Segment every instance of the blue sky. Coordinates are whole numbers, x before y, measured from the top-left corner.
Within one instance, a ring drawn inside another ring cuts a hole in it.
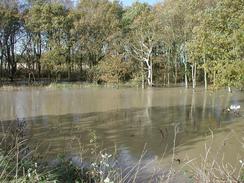
[[[140,2],[145,2],[152,5],[158,2],[160,2],[160,0],[137,0]],[[121,2],[124,3],[122,4],[127,6],[130,5],[134,2],[136,1],[134,0],[121,0]]]

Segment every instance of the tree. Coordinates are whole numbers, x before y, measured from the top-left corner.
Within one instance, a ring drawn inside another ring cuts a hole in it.
[[[45,62],[49,61],[55,63],[55,60],[47,59],[46,60],[47,55],[55,55],[57,56],[56,52],[60,53],[60,49],[65,58],[65,62],[62,62],[62,64],[66,64],[68,73],[68,79],[70,79],[71,67],[71,49],[74,43],[73,32],[74,27],[73,22],[74,14],[62,4],[58,2],[50,3],[39,2],[33,4],[33,5],[28,12],[26,18],[26,24],[27,32],[29,32],[33,43],[33,54],[39,67],[38,66],[38,70],[40,75],[40,60],[45,60]],[[42,59],[43,51],[45,54],[45,59]]]
[[[136,3],[131,11],[126,12],[133,15],[132,16],[129,20],[129,18],[126,19],[131,21],[129,28],[130,29],[128,42],[125,46],[126,50],[130,55],[141,63],[146,65],[147,73],[147,82],[149,86],[153,86],[153,62],[152,58],[153,54],[153,49],[155,48],[159,41],[158,33],[159,25],[155,18],[155,14],[149,6],[145,6],[145,4]],[[132,11],[134,9],[135,13],[132,13]],[[144,72],[142,72],[142,76],[144,75]],[[144,80],[144,77],[141,79]],[[136,11],[141,10],[138,12]],[[141,82],[144,83],[144,81]]]
[[[214,86],[240,87],[243,83],[242,79],[244,74],[243,64],[243,33],[244,29],[243,25],[244,21],[243,19],[244,7],[242,0],[233,1],[227,0],[222,1],[218,1],[215,7],[210,9],[207,9],[200,20],[200,25],[195,28],[194,34],[194,38],[190,44],[191,46],[191,54],[193,59],[202,59],[203,61],[204,70],[208,71],[212,75],[213,81]],[[208,60],[206,63],[206,59]]]
[[[79,36],[79,45],[81,53],[83,53],[83,58],[86,58],[88,64],[90,68],[98,63],[113,46],[114,42],[120,33],[120,21],[122,14],[122,7],[117,1],[111,2],[104,0],[96,0],[92,1],[88,0],[80,0],[77,10],[77,18],[75,22],[75,29]]]
[[[1,17],[0,26],[0,34],[1,42],[0,40],[1,50],[1,57],[0,55],[1,61],[1,74],[2,76],[2,72],[3,62],[7,62],[8,78],[9,76],[12,82],[13,80],[16,72],[17,66],[15,55],[15,47],[18,37],[17,37],[20,30],[20,25],[21,27],[20,20],[20,15],[18,11],[18,5],[16,1],[12,1],[8,2],[7,1],[4,1],[0,2],[0,13]]]
[[[62,48],[58,47],[56,47],[51,50],[44,53],[41,58],[41,61],[44,69],[48,71],[49,75],[49,79],[50,78],[50,74],[54,74],[56,78],[56,80],[61,79],[61,71],[62,73],[65,69],[64,64],[66,60],[65,54],[66,50]]]

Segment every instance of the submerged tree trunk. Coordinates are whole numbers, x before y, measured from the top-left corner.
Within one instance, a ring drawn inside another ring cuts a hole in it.
[[[196,69],[196,63],[194,62],[192,66],[192,86],[194,90],[196,87],[196,71],[197,67]]]
[[[215,88],[216,85],[216,72],[214,68],[213,79],[213,84]]]
[[[205,68],[204,70],[204,82],[205,90],[209,89],[208,88],[207,77],[207,73]]]
[[[177,57],[175,59],[175,86],[177,84],[178,76],[178,70]]]
[[[71,48],[69,47],[68,46],[66,59],[66,63],[68,66],[68,71],[67,76],[68,74],[68,79],[70,82],[71,78]]]
[[[206,57],[205,52],[203,56],[204,66],[204,83],[205,89],[206,91],[208,87],[207,78],[206,64]]]
[[[168,71],[167,77],[168,81],[167,82],[168,85],[170,85],[170,73]]]
[[[150,86],[153,86],[153,66],[151,61],[150,66],[150,71],[151,69],[150,76]]]
[[[184,66],[185,64],[185,75],[184,73],[185,77],[185,88],[188,88],[188,83],[187,70],[187,64],[185,62]]]
[[[141,62],[141,86],[143,90],[145,88],[144,83],[144,71],[143,62]]]
[[[148,70],[147,77],[148,85],[151,87],[153,84],[152,74],[153,74],[152,67],[152,63],[149,58],[147,61],[146,59],[147,69]]]
[[[187,58],[187,56],[185,46],[185,44],[182,44],[180,48],[180,56],[182,63],[183,61],[184,67],[184,76],[185,84],[185,88],[188,88],[188,74],[187,61],[188,63]]]
[[[231,93],[232,93],[232,91],[230,86],[228,86],[228,92]]]
[[[167,56],[168,54],[167,59],[167,84],[170,85],[170,66],[169,65],[170,61],[170,57],[168,52]]]

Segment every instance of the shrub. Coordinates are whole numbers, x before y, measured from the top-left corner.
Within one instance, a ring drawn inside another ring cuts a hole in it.
[[[113,83],[117,84],[121,82],[124,82],[130,78],[129,67],[129,63],[121,58],[121,56],[111,56],[111,55],[106,57],[99,63],[98,67],[99,71],[99,79],[107,83]]]

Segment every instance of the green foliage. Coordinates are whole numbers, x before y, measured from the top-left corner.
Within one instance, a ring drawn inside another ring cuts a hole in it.
[[[218,86],[228,86],[232,87],[241,88],[244,86],[244,66],[243,61],[228,61],[224,62],[218,62],[218,64],[216,66],[216,72],[217,78],[216,76]]]
[[[91,82],[104,82],[113,83],[126,82],[130,79],[136,82],[147,79],[149,85],[157,84],[162,85],[167,83],[174,79],[175,83],[188,79],[190,83],[198,79],[201,83],[203,79],[219,87],[226,86],[243,87],[243,69],[242,64],[244,56],[244,7],[242,0],[167,0],[152,6],[145,3],[135,2],[129,7],[123,7],[119,1],[97,0],[79,0],[73,7],[71,1],[29,0],[24,2],[15,0],[0,2],[0,64],[1,77],[12,79],[17,76],[27,76],[31,73],[36,79],[47,73],[53,77],[57,77],[62,71],[62,76],[66,76],[70,80],[76,78]],[[123,55],[124,60],[132,60],[133,64],[125,64],[120,57],[116,58],[110,55]],[[190,73],[194,74],[189,80]],[[116,70],[111,69],[114,66]]]
[[[75,31],[79,33],[77,43],[80,50],[87,64],[91,66],[95,65],[104,57],[105,53],[108,53],[110,49],[114,48],[116,41],[120,34],[120,28],[121,24],[120,22],[122,11],[122,7],[118,2],[110,3],[105,0],[97,0],[93,1],[87,0],[80,0],[79,4],[77,8],[76,16],[77,18],[74,22],[75,27]]]
[[[120,56],[107,56],[100,62],[98,66],[99,72],[99,79],[107,83],[113,83],[118,84],[128,79],[130,74],[129,71],[129,64],[128,62],[123,60]]]
[[[190,42],[189,47],[192,59],[197,60],[201,60],[205,54],[207,62],[204,66],[212,76],[212,77],[215,82],[216,86],[224,86],[243,87],[243,77],[244,73],[243,64],[244,60],[243,59],[243,40],[244,26],[243,28],[244,20],[243,16],[244,12],[244,5],[242,0],[231,1],[229,0],[222,1],[218,1],[214,8],[206,9],[202,14],[200,18],[200,25],[194,28],[194,36],[192,41]]]
[[[54,173],[57,176],[57,180],[64,182],[71,183],[73,182],[78,183],[83,183],[86,178],[86,176],[87,170],[82,170],[84,169],[77,167],[79,166],[74,165],[72,161],[68,159],[65,159],[65,157],[59,156],[58,161],[59,159],[59,163],[56,165]]]
[[[54,48],[54,49],[47,52],[41,57],[41,62],[44,70],[45,69],[52,72],[50,73],[56,74],[63,71],[65,69],[63,64],[65,63],[65,50],[62,48]]]
[[[143,14],[143,12],[148,12],[150,11],[150,7],[145,3],[142,3],[136,2],[131,6],[133,7],[128,8],[123,15],[122,21],[124,28],[130,28],[130,27],[133,23],[135,19]]]
[[[98,67],[91,67],[93,68],[89,68],[86,73],[86,80],[89,82],[94,82],[94,83],[98,82],[99,78],[99,71]]]

